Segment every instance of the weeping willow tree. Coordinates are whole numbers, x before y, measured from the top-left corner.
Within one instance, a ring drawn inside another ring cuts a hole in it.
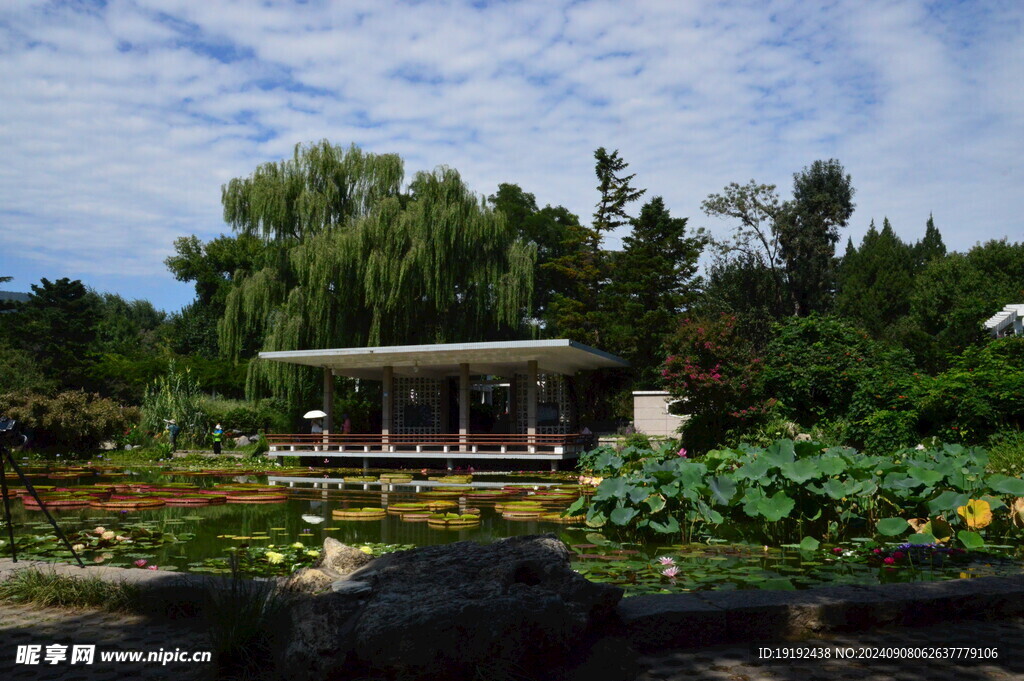
[[[467,188],[456,171],[446,168],[416,174],[406,193],[401,192],[402,164],[398,156],[365,154],[353,146],[347,150],[324,143],[306,147],[297,146],[292,160],[260,166],[250,178],[232,180],[223,190],[225,218],[236,231],[255,235],[276,246],[263,269],[237,275],[219,328],[221,345],[237,359],[251,333],[262,334],[264,351],[488,340],[521,336],[523,319],[530,305],[536,248],[518,239],[503,217]],[[246,389],[252,397],[268,392],[294,403],[314,395],[317,378],[310,369],[278,363],[251,362]]]

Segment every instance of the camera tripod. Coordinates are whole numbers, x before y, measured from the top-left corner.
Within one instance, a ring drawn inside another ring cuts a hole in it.
[[[72,554],[80,567],[85,568],[84,564],[32,485],[27,479],[16,462],[7,445],[7,441],[16,437],[20,437],[23,444],[26,439],[24,435],[18,435],[15,429],[16,424],[13,420],[5,419],[0,419],[0,490],[2,490],[4,512],[11,548],[13,562],[18,562],[14,533],[13,517],[10,508],[10,500],[6,478],[6,466],[9,464],[27,490],[32,496],[46,516],[56,534]]]

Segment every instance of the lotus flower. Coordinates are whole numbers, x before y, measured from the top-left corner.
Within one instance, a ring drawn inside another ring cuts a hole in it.
[[[154,570],[154,571],[159,569],[157,565],[148,565],[146,569],[150,570]]]
[[[300,542],[296,542],[291,545],[291,548],[295,549],[299,549],[306,548],[304,544]]]
[[[895,559],[892,557],[887,557],[883,559],[883,563],[887,565],[892,565],[895,563]]]
[[[680,569],[675,566],[671,566],[662,571],[661,574],[671,579],[673,579],[680,573]]]
[[[900,560],[904,558],[905,554],[901,551],[897,551],[893,553],[893,558],[896,560]]]
[[[93,530],[93,534],[99,535],[103,535],[106,531],[105,527],[99,526]]]
[[[666,556],[662,556],[657,559],[660,564],[663,565],[670,566],[675,564],[674,558]]]
[[[269,563],[274,564],[278,564],[282,562],[284,557],[283,554],[271,551],[268,551],[265,555]]]
[[[134,565],[139,568],[141,568],[147,565],[147,560],[143,559],[139,559],[139,560],[134,561]]]
[[[840,547],[836,547],[832,549],[832,552],[837,555],[841,554],[843,550]]]
[[[361,551],[367,554],[372,554],[373,552],[372,548],[369,546],[364,545],[360,547],[360,551]]]
[[[104,540],[110,540],[115,538],[116,534],[114,531],[107,531],[103,533],[102,532],[101,538]]]
[[[679,457],[683,458],[687,458],[687,450],[683,447],[681,447],[678,451],[677,453]]]
[[[319,557],[320,553],[320,551],[316,550],[310,550],[305,552],[305,555],[309,557],[315,558]]]
[[[76,544],[72,546],[72,548],[76,553],[85,549],[85,545],[83,544]]]

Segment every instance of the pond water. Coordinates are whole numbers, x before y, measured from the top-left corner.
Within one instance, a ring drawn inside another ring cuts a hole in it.
[[[408,484],[352,481],[364,472],[291,470],[270,476],[248,472],[194,472],[158,470],[33,470],[28,471],[32,483],[56,500],[68,494],[61,489],[83,492],[115,488],[114,496],[173,499],[181,493],[193,494],[197,504],[205,502],[197,493],[221,490],[251,502],[159,507],[139,510],[48,506],[87,562],[209,573],[229,572],[228,557],[240,555],[242,570],[254,575],[284,574],[313,561],[326,536],[375,554],[403,548],[468,540],[483,542],[524,534],[555,533],[573,550],[574,568],[592,580],[621,584],[631,594],[710,589],[799,589],[825,585],[937,580],[1020,573],[1022,564],[1012,547],[997,547],[994,553],[983,554],[905,547],[860,538],[812,552],[794,547],[770,547],[717,543],[666,546],[658,543],[639,544],[586,527],[581,521],[552,520],[579,495],[565,473],[476,474],[468,485],[456,480],[431,480],[417,470]],[[70,560],[70,553],[56,543],[44,514],[15,499],[11,504],[20,556],[24,558]],[[437,518],[427,522],[428,508],[400,516],[403,504],[443,504],[433,512],[450,513],[449,527],[439,527]],[[366,508],[391,510],[366,512],[370,520],[345,517]],[[4,540],[0,555],[11,554]],[[366,474],[374,478],[394,470]]]

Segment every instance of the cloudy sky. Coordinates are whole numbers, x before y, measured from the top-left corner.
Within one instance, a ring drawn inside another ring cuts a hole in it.
[[[794,173],[816,159],[839,158],[854,178],[857,208],[848,233],[858,240],[871,220],[887,216],[904,239],[919,239],[930,211],[950,247],[961,251],[987,238],[1024,239],[1024,25],[1024,3],[991,1],[705,2],[674,0],[655,1],[397,2],[381,0],[294,3],[214,0],[98,0],[75,2],[4,2],[0,13],[0,274],[16,276],[5,288],[24,290],[41,278],[77,277],[94,287],[175,309],[191,300],[191,286],[173,281],[162,264],[176,237],[194,233],[208,239],[223,231],[219,186],[264,162],[289,156],[295,143],[323,139],[376,152],[397,152],[405,159],[407,174],[441,165],[456,167],[477,193],[492,193],[499,182],[516,182],[544,203],[562,204],[587,219],[596,200],[592,152],[599,146],[619,150],[650,195],[662,195],[674,214],[723,234],[728,226],[701,215],[700,200],[732,181],[775,182],[787,197]]]

